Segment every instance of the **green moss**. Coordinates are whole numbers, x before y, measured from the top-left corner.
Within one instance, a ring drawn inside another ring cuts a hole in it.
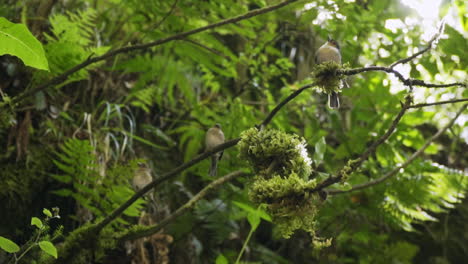
[[[272,217],[273,221],[276,225],[278,233],[285,238],[289,238],[295,230],[302,229],[314,235],[315,225],[315,216],[318,210],[316,205],[318,204],[317,195],[309,193],[309,190],[316,186],[315,180],[307,181],[299,178],[297,174],[293,173],[285,178],[279,175],[275,175],[270,179],[266,179],[260,176],[256,177],[250,188],[249,195],[251,200],[258,204],[266,204],[267,210]]]
[[[238,145],[240,152],[239,157],[248,161],[253,168],[256,174],[260,174],[264,177],[269,177],[275,173],[283,175],[287,175],[293,172],[297,173],[302,178],[308,178],[311,172],[311,159],[308,157],[305,140],[295,135],[291,135],[281,131],[272,129],[259,131],[256,127],[245,131],[241,135],[241,140]]]
[[[301,178],[300,179],[296,173],[291,173],[288,177],[284,177],[277,174],[272,177],[273,178],[266,179],[260,176],[256,176],[250,188],[249,196],[251,200],[257,203],[274,203],[281,202],[282,197],[293,196],[307,196],[307,190],[312,189],[316,184],[315,180],[306,181]]]
[[[249,189],[249,197],[255,204],[265,204],[268,212],[272,217],[279,235],[288,239],[297,229],[304,229],[315,239],[315,217],[318,211],[318,206],[321,202],[318,194],[310,192],[316,185],[316,180],[308,180],[311,172],[311,161],[306,150],[305,140],[295,135],[291,135],[278,130],[260,130],[253,128],[241,133],[241,140],[238,145],[240,150],[240,158],[248,161],[256,173]]]
[[[353,167],[356,166],[357,163],[360,162],[360,159],[355,159],[353,160],[349,160],[346,165],[341,171],[341,180],[340,178],[341,183],[346,183],[349,177],[351,171],[352,172],[354,170]]]
[[[340,74],[338,74],[338,71],[343,69],[343,66],[335,62],[331,61],[329,61],[316,65],[316,66],[311,73],[312,80],[319,88],[323,93],[329,94],[333,92],[339,92],[342,84],[341,79],[344,77]]]

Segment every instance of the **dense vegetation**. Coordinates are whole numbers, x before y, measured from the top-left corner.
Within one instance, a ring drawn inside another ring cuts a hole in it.
[[[431,8],[432,15],[395,1],[338,0],[334,1],[223,0],[217,1],[185,0],[124,0],[28,1],[4,0],[0,4],[0,161],[0,263],[423,263],[462,263],[468,254],[468,200],[464,198],[468,188],[467,59],[468,6],[463,0],[445,1]],[[344,65],[314,65],[315,51],[331,36],[340,43]],[[216,123],[221,123],[227,143],[207,152],[204,145],[206,131]],[[341,106],[338,110],[327,107],[327,84],[340,83],[343,78],[351,87],[340,92]],[[208,175],[211,154],[224,149],[216,178]]]

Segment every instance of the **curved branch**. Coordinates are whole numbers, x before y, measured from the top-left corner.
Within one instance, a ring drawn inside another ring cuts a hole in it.
[[[446,84],[435,84],[427,83],[422,80],[410,78],[406,78],[399,72],[390,67],[378,66],[369,66],[367,67],[357,68],[339,71],[339,73],[347,76],[354,75],[365,72],[374,71],[381,71],[395,75],[404,85],[408,86],[412,85],[413,86],[419,86],[429,88],[444,88],[458,86],[467,88],[467,84],[459,82],[452,83]]]
[[[428,43],[427,47],[420,51],[406,58],[398,60],[388,67],[392,69],[399,64],[404,64],[412,60],[426,52],[432,48],[432,46],[436,40],[438,40],[444,29],[445,23],[446,22],[442,22],[439,27],[438,31],[431,39]]]
[[[398,114],[393,121],[391,125],[383,135],[378,139],[357,158],[358,159],[348,161],[347,165],[342,168],[335,176],[330,176],[315,187],[311,190],[312,192],[319,191],[329,186],[342,180],[346,176],[352,173],[361,166],[363,162],[367,160],[371,154],[375,152],[378,146],[385,142],[391,135],[395,131],[396,127],[407,110],[410,107],[412,100],[411,96],[407,95],[406,99],[404,104],[402,104],[402,108]]]
[[[440,136],[455,123],[456,119],[460,116],[462,112],[466,110],[468,104],[464,104],[459,110],[454,118],[445,126],[441,129],[429,139],[426,142],[423,146],[409,157],[404,163],[390,171],[380,178],[370,181],[366,183],[356,185],[348,190],[328,190],[327,192],[332,195],[352,192],[370,187],[381,183],[393,176],[397,174],[400,170],[405,168],[419,156],[420,156],[428,146]]]
[[[236,171],[228,174],[218,179],[213,181],[204,188],[194,196],[186,203],[180,207],[173,213],[168,217],[161,221],[160,223],[140,229],[136,231],[131,231],[119,239],[122,243],[122,241],[132,240],[152,235],[160,230],[175,219],[183,214],[190,209],[200,200],[204,197],[213,189],[235,178],[242,176],[247,175],[247,173],[240,171]]]
[[[216,147],[211,150],[198,155],[193,159],[177,167],[169,172],[154,180],[152,182],[145,186],[137,192],[124,203],[121,205],[110,214],[97,224],[97,230],[101,230],[103,228],[108,224],[115,219],[137,200],[153,188],[177,175],[184,170],[189,168],[203,160],[220,151],[226,149],[235,145],[240,141],[240,138],[236,138],[228,141]]]
[[[28,97],[29,97],[40,91],[44,90],[51,86],[57,85],[65,81],[72,74],[86,67],[91,64],[101,61],[119,54],[148,48],[161,45],[170,41],[182,39],[188,36],[228,24],[234,23],[275,10],[297,1],[298,0],[287,0],[278,4],[263,8],[253,10],[242,15],[224,20],[205,26],[184,32],[177,34],[151,42],[143,44],[138,44],[125,47],[110,51],[100,56],[90,58],[55,77],[43,84],[25,92],[11,99],[11,104],[13,105]]]
[[[236,145],[240,140],[240,138],[236,138],[228,141],[216,147],[209,151],[200,154],[191,160],[181,165],[167,173],[156,179],[141,189],[137,192],[124,203],[114,210],[111,214],[106,217],[100,222],[97,223],[96,229],[99,231],[103,229],[107,225],[115,219],[137,200],[139,198],[143,196],[150,190],[156,187],[162,183],[176,176],[181,172],[189,168],[203,160],[209,157],[213,154],[229,148]],[[289,96],[277,105],[267,117],[261,124],[266,126],[280,109],[288,102],[297,96],[303,91],[308,88],[312,87],[314,85],[306,85],[293,92],[290,96]]]
[[[264,127],[268,125],[271,121],[272,119],[277,113],[280,109],[290,101],[296,97],[306,89],[307,89],[314,86],[314,84],[310,84],[302,87],[292,93],[275,107],[269,114],[265,119],[260,125],[257,125],[257,127]]]

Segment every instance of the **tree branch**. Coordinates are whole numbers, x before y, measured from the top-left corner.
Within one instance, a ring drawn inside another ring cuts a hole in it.
[[[404,64],[414,59],[420,55],[421,55],[431,49],[433,44],[436,40],[438,40],[444,29],[445,23],[446,22],[442,22],[439,27],[438,31],[431,39],[428,43],[427,47],[420,51],[408,57],[397,61],[390,65],[389,68],[393,69],[393,68],[399,64]]]
[[[442,101],[431,103],[425,103],[413,105],[412,105],[408,108],[420,108],[424,107],[437,105],[450,104],[462,102],[468,101],[468,98],[465,98],[461,99],[454,99],[450,100]]]
[[[390,171],[380,178],[370,181],[366,183],[356,185],[348,190],[328,190],[327,192],[332,195],[352,192],[358,190],[364,189],[378,184],[383,182],[399,172],[400,170],[405,168],[419,156],[420,156],[428,146],[440,136],[455,123],[456,119],[460,116],[462,112],[466,110],[468,104],[464,104],[459,110],[454,118],[445,126],[441,129],[428,140],[426,142],[422,147],[410,156],[404,163]]]
[[[278,4],[259,9],[256,9],[239,16],[227,19],[202,27],[177,34],[151,42],[143,44],[138,44],[112,50],[100,56],[90,58],[55,77],[43,84],[25,92],[11,99],[11,104],[13,105],[35,94],[40,91],[44,90],[51,86],[57,85],[65,81],[72,74],[86,67],[91,64],[101,61],[119,54],[148,48],[161,45],[170,41],[182,39],[188,36],[228,24],[234,23],[275,10],[297,1],[298,0],[288,0]]]
[[[218,179],[213,181],[204,188],[193,197],[186,203],[180,207],[173,213],[168,217],[157,224],[140,229],[136,231],[131,231],[124,235],[120,240],[121,241],[133,240],[136,239],[152,235],[160,230],[175,219],[194,207],[195,203],[196,203],[207,195],[210,191],[227,182],[235,178],[242,176],[247,175],[247,173],[240,171],[236,171],[228,174]]]
[[[224,58],[224,59],[228,60],[232,59],[230,57],[222,53],[222,52],[215,49],[209,47],[193,40],[187,38],[182,41],[184,41],[188,42],[192,44],[200,47],[207,50],[208,51],[214,54]]]
[[[302,87],[292,93],[275,107],[269,114],[261,124],[256,126],[257,127],[264,127],[268,125],[280,109],[290,101],[296,97],[306,89],[307,89],[314,86],[314,84],[310,84]]]
[[[365,72],[374,71],[381,71],[393,74],[405,85],[408,86],[412,85],[413,86],[419,86],[429,88],[443,88],[457,86],[463,87],[467,88],[467,84],[459,82],[452,83],[446,84],[435,84],[427,83],[422,80],[410,78],[406,78],[399,72],[390,67],[378,66],[369,66],[367,67],[357,68],[339,71],[339,73],[347,76],[354,75]]]
[[[376,151],[377,147],[383,143],[389,138],[396,128],[396,127],[407,110],[410,107],[412,100],[411,96],[408,95],[405,100],[405,104],[402,104],[402,108],[398,114],[393,121],[391,125],[383,135],[378,139],[357,158],[358,159],[348,161],[347,165],[342,168],[335,176],[330,176],[326,179],[320,183],[313,189],[311,191],[313,192],[322,190],[326,187],[338,182],[342,180],[344,177],[349,175],[362,165],[363,162],[367,160],[370,155]]]
[[[189,168],[210,156],[222,150],[226,149],[235,145],[240,141],[240,138],[236,138],[228,141],[222,144],[217,146],[211,150],[198,155],[193,159],[185,163],[156,179],[141,189],[137,192],[130,198],[126,202],[121,205],[110,214],[97,224],[97,230],[101,230],[103,228],[108,224],[115,219],[139,198],[146,194],[150,190],[154,188],[160,184],[176,176],[181,172]]]

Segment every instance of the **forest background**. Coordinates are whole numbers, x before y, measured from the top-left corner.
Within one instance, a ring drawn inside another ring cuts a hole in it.
[[[26,1],[6,0],[0,1],[0,174],[0,263],[195,263],[446,263],[462,263],[468,255],[468,201],[465,197],[468,165],[467,60],[468,7],[466,1],[389,1],[356,0],[318,1],[228,0],[211,1],[179,0],[151,1],[123,0]],[[327,108],[327,96],[316,84],[315,52],[330,36],[340,43],[344,66],[332,74],[346,79],[351,87],[340,94],[342,106],[337,110]],[[275,197],[269,188],[264,201],[252,199],[255,186],[265,176],[299,165],[287,159],[281,167],[274,162],[278,141],[306,147],[298,157],[310,163],[301,179],[282,175],[278,181],[293,188]],[[227,143],[210,152],[204,152],[205,131],[216,123],[221,123]],[[244,149],[252,128],[261,129],[258,148],[271,149],[275,154],[254,156]],[[224,149],[216,177],[208,176],[209,155]],[[259,158],[272,163],[260,169],[256,162]],[[268,133],[276,135],[267,140],[260,137]]]

